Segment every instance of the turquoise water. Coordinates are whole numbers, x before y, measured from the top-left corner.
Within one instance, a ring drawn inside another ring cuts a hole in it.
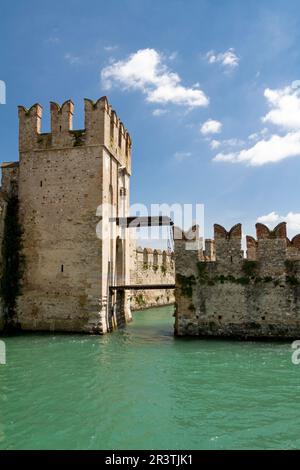
[[[133,322],[125,329],[103,337],[96,336],[43,334],[18,336],[5,339],[7,348],[7,366],[0,366],[0,449],[244,449],[292,449],[300,447],[300,367],[291,363],[291,347],[289,343],[263,343],[228,341],[174,339],[173,330],[172,306],[135,313]]]

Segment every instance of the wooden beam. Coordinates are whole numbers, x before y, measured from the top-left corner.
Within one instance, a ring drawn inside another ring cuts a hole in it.
[[[109,289],[112,290],[145,290],[164,289],[175,289],[175,284],[149,284],[147,285],[126,285],[110,286]]]
[[[175,224],[170,217],[166,216],[148,216],[150,217],[145,216],[141,217],[131,216],[129,217],[124,217],[110,218],[110,222],[116,222],[117,225],[127,228],[152,227],[150,226],[172,226]]]

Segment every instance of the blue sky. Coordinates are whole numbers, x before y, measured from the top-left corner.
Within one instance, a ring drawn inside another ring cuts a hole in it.
[[[131,201],[142,203],[205,203],[206,235],[210,236],[213,222],[220,223],[228,229],[237,222],[243,222],[244,231],[252,235],[257,217],[273,226],[283,219],[288,219],[290,236],[300,231],[300,209],[299,186],[300,162],[300,96],[298,80],[300,80],[300,5],[298,1],[266,0],[162,0],[84,0],[42,2],[34,0],[1,2],[0,31],[0,80],[6,81],[7,103],[0,106],[1,144],[1,161],[18,160],[18,136],[17,104],[29,106],[38,101],[44,106],[43,132],[49,131],[49,100],[63,102],[71,97],[75,104],[74,128],[83,128],[83,97],[97,99],[105,93],[130,132],[133,140],[133,173],[131,183]]]

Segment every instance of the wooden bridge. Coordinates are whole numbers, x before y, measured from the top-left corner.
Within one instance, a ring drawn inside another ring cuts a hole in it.
[[[126,290],[132,291],[133,290],[140,290],[171,289],[175,289],[175,284],[148,284],[144,285],[138,284],[129,285],[121,285],[109,286],[109,302],[111,314],[108,321],[110,329],[113,330],[116,326],[119,327],[124,326],[126,322],[125,306],[126,298],[125,294]],[[113,297],[115,297],[115,302],[112,301]]]
[[[175,284],[123,284],[115,285],[109,286],[109,309],[111,312],[108,322],[110,328],[114,330],[114,325],[119,326],[124,325],[126,322],[125,303],[126,305],[126,291],[149,290],[175,289]],[[173,238],[172,228],[175,224],[169,216],[130,216],[128,217],[123,217],[109,218],[110,221],[123,228],[139,228],[143,227],[166,226],[170,226],[170,240],[174,239]]]
[[[169,226],[173,227],[174,223],[170,217],[166,216],[131,216],[127,217],[122,217],[110,218],[110,221],[113,222],[122,227],[129,228],[152,227],[157,226]]]
[[[112,291],[134,290],[146,290],[165,289],[175,289],[175,284],[148,284],[144,285],[138,284],[134,284],[136,285],[123,285],[111,286],[108,288]]]

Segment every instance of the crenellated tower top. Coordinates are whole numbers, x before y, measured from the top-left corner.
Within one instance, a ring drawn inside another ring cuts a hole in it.
[[[95,102],[89,99],[84,99],[85,107],[85,128],[80,130],[73,130],[74,103],[70,100],[65,101],[61,106],[54,102],[50,102],[51,126],[51,133],[41,133],[41,127],[43,107],[36,102],[29,110],[22,106],[18,106],[19,120],[19,146],[20,154],[29,151],[33,151],[70,148],[84,146],[95,146],[100,145],[105,147],[107,151],[113,155],[127,170],[129,174],[131,170],[131,149],[132,145],[131,138],[129,134],[115,112],[109,104],[106,97],[102,97]]]

